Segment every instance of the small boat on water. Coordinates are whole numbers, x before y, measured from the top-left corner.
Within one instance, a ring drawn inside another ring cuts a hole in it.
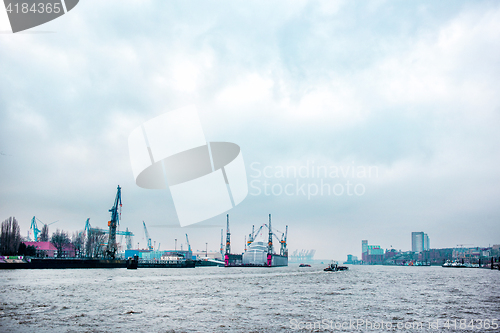
[[[339,271],[343,271],[348,270],[348,267],[344,266],[338,266],[337,262],[332,262],[328,267],[323,270],[326,271],[332,271],[334,272]]]
[[[460,262],[456,260],[452,262],[453,261],[448,260],[441,266],[444,267],[462,268],[467,268],[472,267],[472,265],[467,263]]]
[[[300,267],[311,267],[311,265],[307,264],[303,264],[303,263],[298,266]]]

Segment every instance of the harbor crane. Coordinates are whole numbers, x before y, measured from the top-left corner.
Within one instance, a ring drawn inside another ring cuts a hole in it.
[[[255,239],[260,233],[263,227],[265,227],[269,229],[271,234],[275,237],[280,244],[280,255],[286,255],[288,251],[287,248],[287,238],[288,226],[286,226],[286,230],[285,233],[271,227],[270,224],[262,224],[256,232],[254,232],[254,226],[252,226],[252,232],[249,236],[248,240],[245,245],[249,245],[252,244]],[[276,232],[281,233],[281,238],[277,236],[278,235],[270,230],[275,230]],[[268,243],[273,243],[271,237]],[[269,248],[269,244],[268,245]]]
[[[220,250],[221,258],[224,258],[224,252],[223,237],[223,229],[221,229],[221,237]]]
[[[286,226],[286,230],[284,234],[282,234],[282,237],[280,242],[281,246],[280,249],[280,255],[284,256],[288,254],[287,245],[287,238],[288,226]]]
[[[271,224],[267,225],[267,224],[262,225],[266,226],[269,230],[269,244],[270,242],[272,247],[272,236],[274,236],[280,244],[280,255],[284,256],[288,254],[287,245],[287,238],[288,226],[286,226],[286,230],[285,233],[271,227]],[[273,231],[272,233],[272,229],[273,229],[279,233],[281,233],[281,238],[279,238]],[[262,226],[259,228],[259,233],[262,227]],[[269,248],[268,250],[269,250],[273,248]]]
[[[252,234],[249,234],[249,240],[247,241],[247,245],[249,245],[253,242],[264,226],[268,227],[266,226],[268,225],[264,224],[260,226],[256,233],[255,234],[253,230],[254,228],[252,225]]]
[[[245,249],[247,245],[249,246],[254,240],[255,235],[254,230],[254,225],[252,225],[252,231],[250,235],[249,233],[248,241],[246,241],[246,242]]]
[[[108,257],[114,259],[117,251],[116,234],[117,228],[119,224],[120,215],[117,210],[122,207],[121,196],[121,188],[118,184],[117,193],[115,199],[113,207],[109,211],[111,214],[111,219],[108,223],[109,229],[108,243],[106,252]]]
[[[89,217],[86,221],[84,232],[85,237],[89,236],[91,232],[99,232],[104,234],[108,234],[109,230],[97,228],[93,228],[90,223],[90,219]],[[127,226],[126,231],[116,231],[116,235],[125,236],[126,242],[126,249],[131,251],[132,247],[132,239],[133,233],[129,231],[128,227]]]
[[[229,214],[227,214],[227,221],[226,238],[226,250],[225,254],[228,255],[231,253],[230,250],[230,237],[229,220]]]
[[[34,216],[32,217],[30,229],[32,234],[33,234],[33,240],[36,242],[38,242],[38,237],[41,232],[40,228],[39,230],[36,220],[37,221],[48,227],[50,225],[54,223],[58,222],[58,220],[50,223],[48,224],[46,224]]]
[[[151,243],[151,238],[147,229],[145,222],[143,220],[143,224],[145,235],[147,242],[147,248],[151,251],[153,250],[152,241]]]
[[[268,266],[270,266],[271,265],[269,257],[273,252],[273,247],[272,236],[273,234],[271,224],[271,214],[269,214],[269,223],[268,230],[269,228],[268,246]]]
[[[188,237],[188,235],[186,232],[186,240],[188,247],[188,252],[191,252],[192,251],[191,248]]]
[[[41,231],[42,230],[39,230],[37,225],[36,223],[36,219],[35,215],[32,219],[31,223],[31,227],[30,228],[33,234],[34,240],[36,243],[38,240],[38,236]]]

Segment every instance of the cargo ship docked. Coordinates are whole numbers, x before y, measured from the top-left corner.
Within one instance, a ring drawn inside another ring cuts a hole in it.
[[[271,214],[269,214],[269,224],[263,224],[255,234],[253,228],[248,240],[246,243],[245,252],[241,254],[231,254],[230,243],[229,214],[227,217],[227,229],[226,240],[225,263],[225,267],[273,267],[288,266],[288,251],[286,242],[288,226],[287,225],[285,233],[282,233],[281,239],[272,231],[271,220]],[[258,238],[259,233],[264,226],[269,230],[267,243],[263,238]],[[274,253],[273,244],[273,237],[277,238],[280,244],[280,254]]]

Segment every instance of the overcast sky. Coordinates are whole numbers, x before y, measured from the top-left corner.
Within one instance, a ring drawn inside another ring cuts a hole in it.
[[[486,246],[500,243],[500,4],[496,1],[344,1],[216,1],[182,1],[88,0],[80,2],[71,12],[51,22],[19,34],[0,33],[0,220],[15,215],[25,236],[33,216],[47,223],[60,220],[49,227],[51,232],[58,228],[72,232],[83,228],[87,217],[93,226],[106,228],[118,184],[122,187],[123,208],[120,229],[128,228],[135,233],[134,244],[146,245],[141,221],[145,220],[153,239],[163,249],[174,248],[174,238],[184,241],[188,232],[193,249],[219,249],[221,227],[225,227],[225,213],[188,228],[181,228],[168,190],[146,190],[135,185],[127,147],[129,133],[142,123],[160,114],[193,104],[197,106],[207,141],[230,141],[240,145],[248,175],[249,195],[241,204],[229,211],[234,252],[241,251],[252,224],[266,223],[268,213],[273,214],[273,226],[282,231],[289,225],[289,249],[317,249],[316,258],[344,260],[348,253],[361,256],[361,240],[387,248],[411,250],[411,231],[426,231],[433,248],[453,247],[459,244]],[[308,195],[323,184],[336,186],[337,194]],[[0,10],[0,31],[9,30],[6,14]],[[302,175],[280,174],[281,168],[302,170]],[[328,175],[311,176],[314,168],[328,169]],[[357,186],[357,194],[348,195],[346,182]],[[288,195],[278,191],[288,185]],[[266,195],[263,181],[269,184]]]

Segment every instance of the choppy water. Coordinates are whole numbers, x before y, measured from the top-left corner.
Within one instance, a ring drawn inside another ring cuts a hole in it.
[[[0,271],[0,332],[278,332],[299,331],[338,331],[477,332],[500,332],[500,329],[478,329],[478,320],[500,320],[500,272],[483,269],[460,269],[428,267],[352,266],[348,272],[322,272],[323,265],[315,265],[310,268],[298,268],[296,264],[288,267],[276,268],[233,268],[203,267],[192,269],[140,269],[136,271],[123,269],[25,270]],[[460,319],[475,320],[475,328],[460,329]],[[437,321],[439,328],[430,327],[428,323]],[[372,325],[368,327],[357,320],[369,321]],[[449,329],[443,326],[448,318],[451,325]],[[385,325],[381,330],[376,323]],[[455,319],[457,329],[452,328]],[[389,322],[393,329],[387,329]],[[311,326],[316,322],[315,330]]]

